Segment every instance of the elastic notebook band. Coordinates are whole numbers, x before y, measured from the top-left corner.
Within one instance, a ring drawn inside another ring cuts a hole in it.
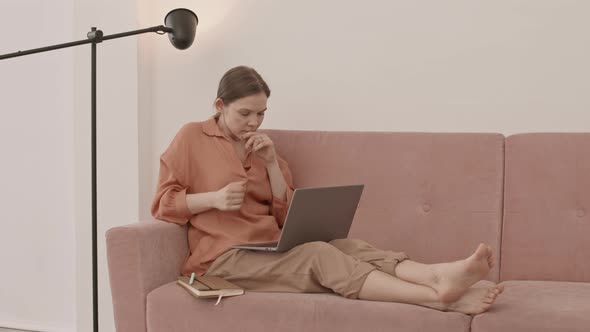
[[[216,307],[220,302],[223,296],[224,295],[219,295],[217,302],[215,303]]]
[[[195,273],[193,272],[191,275],[189,282],[189,283],[191,286],[194,282],[195,277]]]

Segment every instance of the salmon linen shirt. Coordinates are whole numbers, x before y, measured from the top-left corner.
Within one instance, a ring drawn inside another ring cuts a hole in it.
[[[151,212],[155,218],[180,225],[188,225],[188,239],[190,252],[181,272],[185,276],[194,272],[198,275],[204,274],[215,259],[230,249],[231,245],[273,241],[278,240],[294,190],[291,173],[286,162],[278,156],[279,166],[287,184],[286,201],[273,196],[265,162],[253,153],[248,154],[245,161],[241,161],[229,138],[226,137],[218,126],[216,120],[213,118],[206,121],[189,123],[182,127],[160,159],[159,181]],[[240,211],[222,211],[214,208],[194,215],[189,211],[186,200],[186,194],[211,192],[217,191],[232,182],[247,180],[247,189]]]

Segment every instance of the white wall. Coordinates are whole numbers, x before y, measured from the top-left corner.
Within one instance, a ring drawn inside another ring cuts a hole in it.
[[[153,17],[159,17],[168,9],[180,5],[193,9],[200,18],[196,44],[180,57],[164,43],[154,48],[149,73],[151,123],[140,123],[140,127],[152,128],[152,152],[141,167],[150,167],[152,189],[157,178],[158,157],[184,122],[206,119],[212,112],[211,106],[219,80],[224,72],[232,66],[243,64],[257,68],[270,85],[272,92],[264,128],[341,130],[457,132],[498,132],[506,134],[536,131],[590,131],[589,105],[590,65],[589,20],[590,2],[569,0],[437,1],[371,1],[365,2],[329,0],[273,1],[269,0],[221,1],[153,1]]]
[[[2,154],[0,167],[0,207],[2,218],[0,225],[0,326],[45,331],[74,331],[76,323],[75,248],[74,215],[74,148],[73,137],[74,51],[67,49],[0,61],[0,150]],[[69,41],[73,38],[74,17],[72,0],[48,1],[33,1],[5,0],[0,2],[0,55]]]
[[[92,331],[90,151],[90,45],[84,46],[8,60],[0,61],[0,86],[2,93],[2,105],[0,115],[0,146],[3,156],[0,184],[4,189],[0,195],[4,216],[0,232],[0,255],[3,269],[0,287],[0,326],[47,331]],[[101,331],[114,331],[113,315],[106,263],[104,233],[109,228],[138,221],[137,36],[103,42],[98,45],[98,120],[98,223],[99,325]],[[105,35],[138,29],[136,1],[62,1],[1,1],[0,6],[0,22],[3,33],[0,54],[83,39],[92,26],[102,29]],[[37,281],[46,287],[28,288],[33,281]]]
[[[2,105],[0,115],[0,148],[3,154],[0,184],[5,190],[0,194],[4,216],[0,232],[0,254],[3,269],[0,287],[0,326],[47,331],[92,331],[90,151],[90,45],[0,61],[0,86]],[[101,331],[114,331],[112,307],[106,262],[104,234],[108,228],[138,221],[138,189],[137,36],[103,42],[98,45],[98,62],[98,223],[99,325]],[[83,39],[92,26],[102,29],[105,35],[138,29],[138,4],[135,0],[119,1],[62,0],[58,1],[1,1],[0,6],[0,22],[3,33],[0,54]],[[27,288],[35,280],[47,287]]]
[[[585,93],[590,82],[588,23],[589,2],[568,0],[475,1],[372,1],[363,3],[331,0],[317,1],[224,0],[75,1],[27,1],[7,0],[0,2],[0,24],[3,32],[0,53],[83,38],[92,25],[109,34],[162,24],[163,17],[171,8],[188,7],[200,17],[195,46],[182,52],[173,48],[165,36],[145,35],[109,41],[99,45],[98,76],[99,245],[100,331],[114,331],[104,248],[104,232],[110,227],[130,223],[147,216],[157,177],[158,157],[184,122],[206,119],[212,112],[211,106],[221,75],[232,66],[244,64],[257,68],[273,90],[264,127],[292,129],[470,132],[589,131],[589,98]],[[2,96],[0,119],[0,147],[4,157],[0,179],[4,192],[0,198],[5,215],[0,233],[0,255],[3,268],[0,286],[0,319],[35,325],[35,329],[91,331],[89,76],[90,46],[0,62],[0,89]],[[40,302],[27,301],[21,287],[39,270],[52,284]],[[35,25],[22,25],[23,17],[32,17]]]

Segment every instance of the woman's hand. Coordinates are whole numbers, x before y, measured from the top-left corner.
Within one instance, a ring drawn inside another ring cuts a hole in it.
[[[260,157],[265,161],[267,165],[273,163],[277,160],[276,153],[274,148],[274,144],[270,138],[265,134],[254,132],[250,132],[240,136],[245,142],[244,146],[247,152],[250,148]]]
[[[247,180],[230,183],[223,188],[215,192],[213,206],[215,208],[222,211],[234,211],[240,209],[245,195],[247,186],[246,187]]]

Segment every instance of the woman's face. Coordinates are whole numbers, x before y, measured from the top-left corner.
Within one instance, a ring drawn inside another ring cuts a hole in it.
[[[239,99],[229,104],[224,104],[222,100],[218,98],[215,103],[217,111],[221,113],[218,123],[220,127],[227,135],[236,141],[242,135],[248,132],[256,131],[260,126],[264,118],[264,114],[267,108],[267,98],[264,92]]]

